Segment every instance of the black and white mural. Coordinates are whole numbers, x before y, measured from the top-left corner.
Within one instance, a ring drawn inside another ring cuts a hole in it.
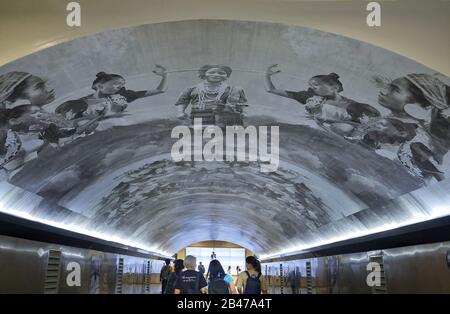
[[[97,34],[55,46],[0,67],[0,121],[1,211],[79,227],[100,234],[124,237],[155,251],[172,253],[193,242],[204,240],[223,240],[238,243],[260,254],[285,252],[412,221],[450,214],[447,209],[450,168],[450,78],[404,57],[359,41],[306,28],[267,23],[201,20],[146,25]],[[173,160],[171,150],[177,139],[171,136],[172,130],[180,124],[192,129],[195,121],[201,118],[204,125],[215,125],[224,130],[228,127],[276,127],[279,140],[279,162],[275,171],[260,172],[260,160],[241,161]]]

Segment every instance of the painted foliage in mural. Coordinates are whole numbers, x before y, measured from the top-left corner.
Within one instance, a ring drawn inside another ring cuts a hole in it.
[[[187,21],[142,26],[98,34],[55,46],[6,65],[0,68],[0,165],[4,182],[36,194],[48,201],[89,218],[93,227],[102,223],[121,230],[134,229],[132,236],[138,239],[162,237],[165,242],[159,248],[172,249],[205,238],[230,240],[245,244],[255,240],[262,225],[267,230],[260,248],[277,245],[277,240],[306,241],[319,228],[368,209],[378,207],[402,195],[444,180],[450,175],[450,87],[448,78],[410,60],[382,49],[347,38],[299,27],[253,22]],[[279,127],[279,163],[276,171],[262,174],[258,169],[260,161],[174,161],[170,154],[176,139],[171,137],[171,131],[181,124],[192,129],[195,120],[200,118],[205,126],[216,125],[224,130],[231,126]],[[179,217],[193,229],[191,240],[165,239],[160,230],[176,232],[176,226],[170,225],[170,217]],[[230,230],[225,224],[228,215],[246,218],[260,227],[251,227],[246,235],[237,219],[228,220],[245,239],[230,239]],[[225,219],[212,230],[204,230],[213,216],[212,212]],[[194,224],[185,211],[192,207],[198,218]]]

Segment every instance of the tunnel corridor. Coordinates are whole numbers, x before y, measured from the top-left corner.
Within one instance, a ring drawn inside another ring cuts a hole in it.
[[[0,222],[0,293],[99,294],[160,294],[164,265],[197,253],[197,261],[221,260],[235,285],[248,265],[246,258],[256,256],[267,294],[450,293],[450,158],[448,152],[450,145],[450,80],[447,76],[396,53],[354,39],[304,27],[262,22],[213,20],[188,20],[141,25],[107,31],[61,43],[1,66],[0,71],[1,137]],[[199,248],[241,255],[208,259]]]

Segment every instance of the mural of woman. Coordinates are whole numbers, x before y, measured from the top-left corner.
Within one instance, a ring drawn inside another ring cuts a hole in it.
[[[55,96],[54,90],[49,88],[43,79],[29,73],[16,71],[0,75],[0,134],[1,152],[2,158],[0,162],[1,167],[9,170],[13,170],[21,166],[25,160],[40,150],[46,143],[58,141],[59,138],[69,136],[76,131],[72,123],[55,114],[47,112],[41,108],[54,100]]]
[[[449,149],[450,147],[450,86],[446,85],[436,77],[428,74],[408,74],[405,78],[411,84],[410,88],[411,100],[414,102],[419,103],[422,107],[431,108],[431,114],[429,128],[430,133],[439,140]]]
[[[203,124],[209,125],[213,124],[221,126],[230,125],[243,125],[243,109],[247,104],[247,99],[243,89],[226,83],[232,73],[232,69],[228,66],[222,65],[204,65],[198,71],[198,77],[204,81],[196,85],[189,87],[182,91],[175,104],[178,109],[178,118],[183,119],[187,118],[186,110],[189,105],[191,105],[190,117],[193,122],[193,118],[202,118]]]
[[[354,130],[355,126],[367,120],[368,118],[380,116],[380,113],[374,108],[367,104],[357,102],[351,99],[345,97],[340,94],[343,90],[343,86],[339,79],[339,75],[335,73],[331,73],[327,75],[318,75],[310,78],[308,82],[309,86],[308,90],[296,91],[290,91],[277,89],[272,81],[272,77],[282,71],[277,68],[277,64],[267,67],[265,78],[266,89],[270,93],[293,99],[305,105],[306,110],[312,118],[320,125],[340,135],[348,135]]]
[[[76,119],[86,121],[83,123],[93,125],[94,130],[98,125],[98,121],[119,115],[126,110],[128,104],[138,99],[164,93],[167,88],[167,73],[165,68],[160,65],[156,65],[153,73],[161,77],[161,81],[155,89],[150,90],[136,91],[125,89],[126,80],[120,74],[110,74],[103,72],[99,72],[92,84],[92,88],[95,92],[87,96],[74,100],[67,101],[56,108],[55,112],[63,115],[68,119],[72,120]]]
[[[355,132],[356,136],[363,137],[362,142],[376,149],[378,153],[388,148],[395,153],[397,159],[414,174],[426,179],[434,178],[439,181],[445,177],[441,167],[444,155],[449,151],[450,135],[450,123],[448,110],[449,87],[436,78],[428,74],[409,74],[404,77],[397,78],[391,81],[380,77],[375,77],[375,81],[380,89],[378,100],[380,105],[390,110],[392,114],[380,119],[375,119]],[[423,108],[431,109],[431,116],[424,120],[411,116],[405,109],[408,104],[416,104]]]
[[[13,72],[9,72],[0,76],[0,108],[4,109],[19,100],[26,100],[31,105],[40,106],[53,102],[55,94],[53,89],[49,89],[44,80],[29,73],[15,71]]]

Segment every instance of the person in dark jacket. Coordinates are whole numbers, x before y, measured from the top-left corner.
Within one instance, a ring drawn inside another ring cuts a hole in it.
[[[167,281],[170,271],[170,259],[166,259],[165,261],[165,265],[161,268],[160,274],[160,278],[161,286],[162,286],[161,293],[164,294],[165,292]]]
[[[184,269],[185,268],[183,259],[178,259],[174,261],[174,271],[169,273],[169,275],[167,279],[167,283],[165,289],[164,294],[174,294],[175,286],[175,285],[180,274]]]

